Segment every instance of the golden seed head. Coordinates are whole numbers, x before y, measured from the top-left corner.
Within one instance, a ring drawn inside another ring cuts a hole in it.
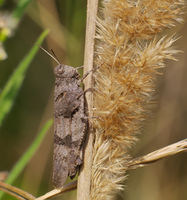
[[[126,177],[127,163],[129,158],[128,149],[136,140],[136,134],[140,132],[142,122],[146,118],[147,106],[151,101],[155,88],[155,81],[158,74],[161,74],[161,68],[165,67],[164,59],[170,59],[175,60],[173,55],[179,52],[173,49],[172,45],[175,41],[174,36],[170,37],[165,36],[161,38],[157,36],[164,28],[173,27],[176,22],[182,22],[183,6],[185,0],[135,0],[131,1],[125,0],[103,0],[103,7],[101,12],[102,17],[98,18],[97,23],[97,33],[96,38],[97,40],[95,54],[96,57],[95,66],[101,66],[95,73],[94,114],[96,117],[93,124],[96,132],[93,156],[93,162],[91,186],[91,200],[99,200],[114,199],[115,194],[119,191],[123,189],[123,183]]]

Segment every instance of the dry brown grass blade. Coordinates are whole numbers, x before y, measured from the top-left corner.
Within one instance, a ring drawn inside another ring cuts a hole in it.
[[[0,181],[0,190],[1,190],[17,198],[17,199],[24,200],[34,200],[35,198],[35,197],[28,193],[16,187],[10,185],[6,183]]]
[[[67,184],[63,187],[59,189],[55,189],[37,198],[26,192],[20,189],[5,183],[0,181],[0,190],[1,190],[17,198],[17,199],[24,200],[43,200],[51,198],[60,194],[71,190],[76,189],[77,185],[77,181],[72,182]]]
[[[187,150],[187,138],[185,139],[180,141],[162,148],[148,154],[144,156],[139,157],[131,160],[128,164],[128,169],[135,169],[141,167],[147,166],[147,165],[157,161],[164,158],[177,154],[182,152],[186,152]]]
[[[53,197],[65,192],[75,189],[77,186],[77,181],[76,181],[69,183],[64,186],[64,187],[57,189],[55,189],[35,199],[36,200],[45,200]]]

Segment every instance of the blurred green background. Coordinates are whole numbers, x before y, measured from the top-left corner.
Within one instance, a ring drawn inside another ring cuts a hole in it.
[[[42,46],[49,50],[53,49],[59,60],[63,63],[74,66],[79,66],[83,64],[84,44],[86,16],[86,0],[39,0],[30,2],[13,36],[7,39],[4,44],[8,57],[5,61],[0,61],[0,88],[1,90],[20,61],[30,49],[42,31],[47,28],[50,32],[45,42]],[[23,84],[18,94],[13,107],[0,128],[0,171],[9,171],[25,151],[32,142],[36,135],[43,125],[48,119],[53,117],[53,96],[54,82],[53,67],[56,65],[49,56],[40,50],[30,66]],[[175,44],[176,48],[185,51],[177,55],[178,62],[167,62],[167,67],[163,76],[159,78],[156,98],[158,105],[153,111],[143,130],[138,143],[135,148],[131,149],[132,155],[137,156],[145,154],[162,147],[186,138],[187,134],[187,69],[185,63],[187,63],[187,28],[186,23],[183,23],[165,33],[171,34],[177,31],[177,36],[182,36]],[[129,172],[129,176],[126,182],[126,190],[118,199],[139,200],[187,200],[187,154],[181,154],[170,158],[160,161],[145,168],[135,170]],[[53,188],[51,183],[52,165],[52,152],[53,128],[51,128],[37,152],[31,160],[21,175],[13,184],[30,193],[37,196],[45,193]],[[4,2],[0,8],[1,11],[12,12],[16,6],[18,1],[9,0]],[[75,192],[69,192],[53,199],[75,199]],[[9,196],[8,199],[14,199]]]

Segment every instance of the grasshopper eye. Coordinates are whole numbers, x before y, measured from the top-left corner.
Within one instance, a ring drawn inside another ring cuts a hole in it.
[[[63,74],[64,72],[64,67],[61,65],[57,65],[59,66],[55,67],[54,72],[57,76],[59,76]]]
[[[57,73],[60,74],[64,73],[64,70],[62,66],[61,66],[57,69]]]

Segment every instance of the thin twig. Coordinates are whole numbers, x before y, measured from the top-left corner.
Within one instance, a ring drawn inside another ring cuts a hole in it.
[[[14,186],[12,186],[6,183],[0,181],[0,190],[1,190],[17,198],[17,199],[24,200],[34,200],[35,198],[35,197],[28,193]]]
[[[34,200],[45,200],[53,197],[65,192],[75,189],[77,186],[77,181],[73,181],[75,182],[72,182],[68,184],[67,184],[61,188],[57,189],[55,189],[47,193],[46,194],[39,197]]]
[[[87,14],[86,35],[85,45],[84,62],[84,73],[85,75],[88,71],[92,71],[93,67],[94,47],[95,30],[96,24],[96,19],[98,4],[98,0],[88,0],[87,3]],[[77,200],[89,200],[90,198],[90,186],[92,159],[93,139],[93,135],[91,132],[91,128],[89,128],[89,135],[87,139],[84,155],[84,165],[83,165],[78,179]],[[91,92],[86,94],[86,98],[88,106],[89,118],[93,116],[92,112],[93,102],[93,97]],[[85,78],[84,82],[85,90],[89,88],[93,88],[92,83],[92,73],[91,73]]]
[[[147,165],[157,161],[164,158],[177,154],[182,152],[186,152],[187,150],[187,139],[185,139],[178,142],[167,146],[163,148],[159,149],[144,156],[139,157],[131,160],[130,161],[128,165],[128,169],[135,169],[141,167],[147,166]]]

